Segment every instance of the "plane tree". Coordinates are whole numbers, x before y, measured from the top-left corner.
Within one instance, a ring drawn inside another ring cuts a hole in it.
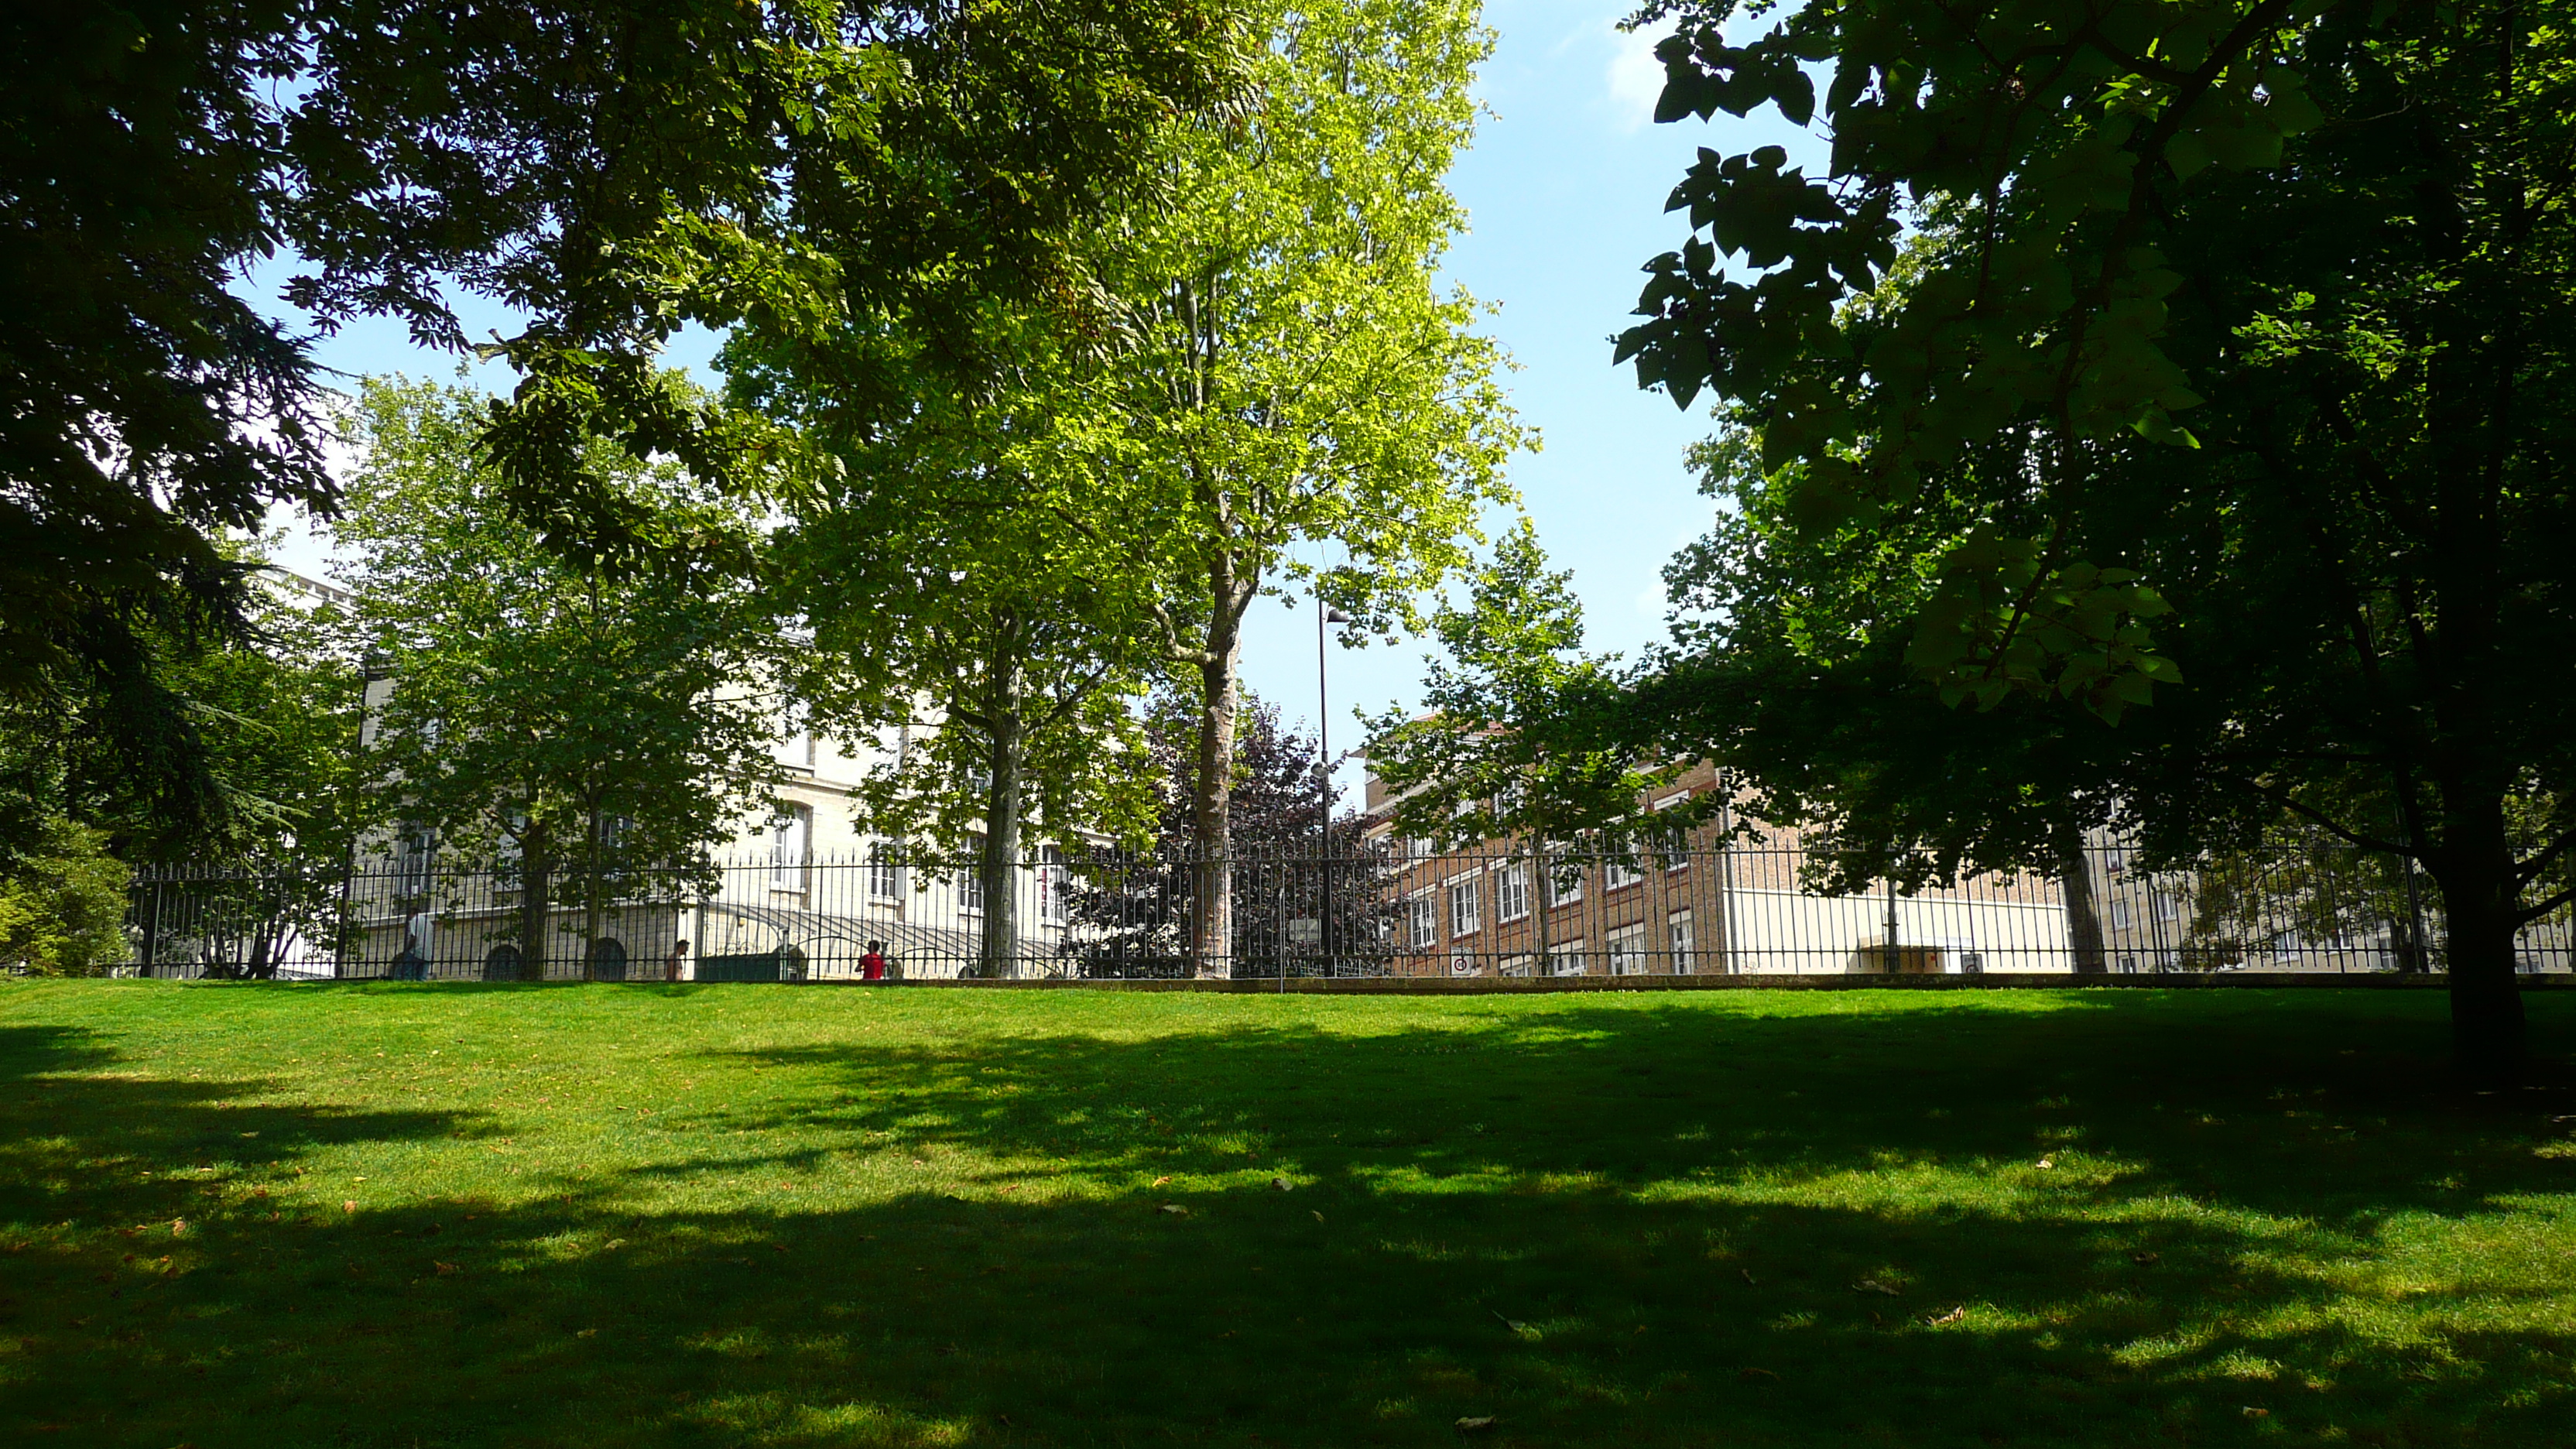
[[[1502,465],[1532,438],[1517,425],[1496,381],[1505,360],[1495,342],[1472,331],[1474,300],[1438,284],[1437,267],[1465,219],[1444,174],[1473,129],[1472,71],[1491,45],[1473,7],[1450,0],[1352,0],[1329,6],[1255,9],[1252,22],[1271,42],[1254,66],[1261,100],[1239,123],[1187,133],[1163,163],[1171,207],[1138,215],[1103,246],[1103,284],[1127,303],[1131,336],[1102,383],[1138,458],[1149,515],[1161,527],[1153,559],[1186,584],[1188,606],[1164,611],[1164,657],[1198,686],[1193,956],[1213,964],[1234,939],[1227,879],[1243,621],[1256,598],[1296,590],[1349,614],[1348,642],[1419,623],[1416,600],[1466,566],[1484,509],[1511,501]]]

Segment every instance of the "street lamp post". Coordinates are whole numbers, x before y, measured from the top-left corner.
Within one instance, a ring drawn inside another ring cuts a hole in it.
[[[1324,603],[1319,595],[1317,601],[1318,637],[1318,738],[1319,846],[1320,896],[1318,938],[1325,977],[1334,976],[1333,935],[1332,848],[1331,841],[1333,758],[1329,745],[1329,715],[1327,685],[1327,625],[1352,623],[1350,617]]]

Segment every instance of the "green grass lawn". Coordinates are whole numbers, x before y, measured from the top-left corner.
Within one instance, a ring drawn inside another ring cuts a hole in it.
[[[1532,1445],[2568,1444],[2576,1431],[2576,1127],[2563,1092],[2465,1096],[2441,1087],[2442,998],[2422,992],[1757,993],[1354,999],[738,987],[263,987],[114,982],[0,986],[0,1444],[72,1446],[1434,1444],[1491,1415],[1476,1443]],[[2534,998],[2535,1043],[2560,1054],[2576,1034],[2576,992]]]

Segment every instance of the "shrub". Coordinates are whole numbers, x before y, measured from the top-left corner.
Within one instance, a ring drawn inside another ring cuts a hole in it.
[[[123,958],[127,946],[123,927],[132,872],[105,851],[106,833],[56,816],[45,823],[36,844],[0,874],[0,967],[39,974],[87,974]]]

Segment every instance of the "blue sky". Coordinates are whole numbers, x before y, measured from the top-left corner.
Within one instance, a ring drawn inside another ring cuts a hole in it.
[[[1509,472],[1558,567],[1571,569],[1586,611],[1590,646],[1630,655],[1664,633],[1660,570],[1674,550],[1704,530],[1709,511],[1682,464],[1685,448],[1708,431],[1704,407],[1685,414],[1664,397],[1637,391],[1630,370],[1610,366],[1611,344],[1641,286],[1640,264],[1684,240],[1683,224],[1662,214],[1662,202],[1702,144],[1731,152],[1772,141],[1810,152],[1780,121],[1650,124],[1662,73],[1645,38],[1619,34],[1615,24],[1629,6],[1542,0],[1489,0],[1486,18],[1499,40],[1480,77],[1480,96],[1490,112],[1451,179],[1472,220],[1448,259],[1450,277],[1499,311],[1485,323],[1520,366],[1505,382],[1521,417],[1542,435],[1542,451],[1515,459]],[[1247,684],[1310,728],[1317,710],[1313,614],[1263,600],[1248,626],[1243,671]],[[1413,703],[1423,663],[1416,648],[1335,649],[1331,665],[1331,735],[1339,748],[1358,743],[1352,710]],[[450,376],[454,360],[413,348],[397,327],[375,322],[347,329],[318,348],[322,363],[345,372]],[[281,561],[309,571],[320,567],[319,545],[297,537]],[[507,378],[485,367],[477,381],[503,387]],[[1345,790],[1357,787],[1356,765],[1342,772]]]

